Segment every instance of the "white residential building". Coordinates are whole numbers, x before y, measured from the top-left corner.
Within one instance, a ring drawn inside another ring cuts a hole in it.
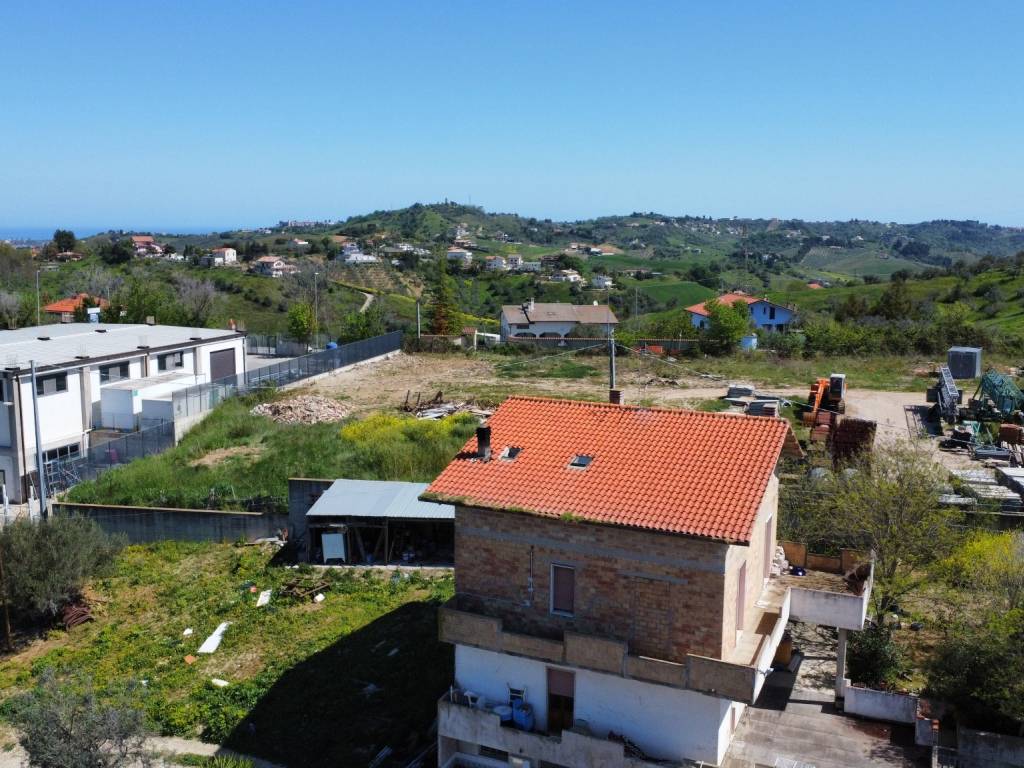
[[[449,262],[455,262],[464,267],[468,267],[472,265],[473,260],[473,256],[472,252],[463,248],[455,247],[450,247],[447,252],[447,258]]]
[[[158,375],[172,375],[185,386],[234,375],[245,370],[244,334],[228,330],[155,325],[72,323],[0,331],[0,359],[5,367],[0,371],[0,481],[14,503],[27,499],[29,480],[36,468],[33,397],[30,364],[36,362],[36,394],[44,463],[81,456],[92,447],[90,431],[102,423],[102,396],[105,388],[117,382],[146,379]],[[139,425],[123,423],[123,429]]]
[[[582,277],[577,270],[570,269],[561,269],[553,273],[550,279],[554,282],[578,283],[582,282]]]
[[[523,262],[522,256],[519,254],[510,254],[506,257],[508,269],[513,270],[520,270],[522,266]]]
[[[508,271],[509,266],[505,258],[501,256],[493,256],[488,258],[485,264],[487,271]]]
[[[237,263],[237,253],[236,249],[229,247],[219,247],[212,250],[212,255],[221,257],[223,264],[228,265]]]
[[[608,306],[594,304],[576,305],[565,303],[537,303],[533,299],[520,305],[509,305],[503,306],[500,318],[500,332],[502,340],[513,338],[563,338],[581,325],[601,326],[607,336],[618,322]]]
[[[275,256],[264,256],[253,262],[253,272],[260,275],[276,278],[281,277],[285,272],[290,270],[290,266],[282,258]]]
[[[600,289],[609,289],[615,286],[611,276],[600,274],[594,274],[591,279],[591,286]]]

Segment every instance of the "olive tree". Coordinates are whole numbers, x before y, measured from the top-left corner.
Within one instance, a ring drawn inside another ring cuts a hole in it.
[[[946,555],[959,537],[954,526],[962,519],[960,513],[939,503],[939,494],[945,475],[921,444],[904,440],[894,440],[876,447],[872,452],[861,455],[843,469],[812,481],[803,481],[795,488],[786,490],[780,517],[783,530],[798,531],[801,538],[821,544],[873,552],[875,557],[875,584],[872,597],[875,611],[880,614],[890,610],[898,601],[928,578],[927,568]]]
[[[148,767],[154,763],[145,745],[146,734],[145,714],[135,701],[134,690],[129,689],[100,700],[89,678],[61,683],[52,670],[45,670],[34,690],[15,699],[10,706],[13,721],[18,727],[20,744],[27,754],[31,768],[107,768]]]

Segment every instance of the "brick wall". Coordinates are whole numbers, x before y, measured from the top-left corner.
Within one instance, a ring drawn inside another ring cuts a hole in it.
[[[753,526],[750,546],[730,546],[727,558],[727,572],[724,588],[724,611],[721,655],[725,656],[736,647],[736,631],[743,628],[736,626],[736,606],[740,569],[746,561],[745,617],[748,622],[754,616],[754,605],[760,597],[768,568],[765,562],[765,533],[770,536],[772,554],[774,550],[777,532],[778,479],[773,475],[770,480]],[[766,523],[771,520],[770,531]]]
[[[502,618],[507,629],[559,638],[566,629],[628,641],[630,652],[681,663],[690,652],[719,658],[723,647],[723,616],[728,545],[677,535],[654,533],[579,522],[547,519],[523,513],[499,512],[456,506],[456,591],[479,611]],[[550,575],[553,562],[575,567],[575,615],[569,618],[550,614]]]

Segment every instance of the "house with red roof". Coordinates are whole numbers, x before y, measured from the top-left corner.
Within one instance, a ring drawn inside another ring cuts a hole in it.
[[[795,317],[795,313],[791,308],[771,302],[766,298],[758,298],[741,291],[735,291],[718,296],[715,300],[721,304],[732,305],[738,301],[744,302],[748,305],[752,324],[755,328],[773,331],[782,331],[786,330]],[[700,329],[707,328],[709,320],[704,301],[687,307],[685,311],[689,313],[693,327]]]
[[[455,645],[455,681],[438,705],[439,766],[462,766],[483,755],[500,761],[504,754],[534,766],[652,768],[657,762],[720,765],[746,707],[758,698],[790,617],[835,626],[845,649],[845,631],[862,629],[871,588],[870,564],[849,582],[836,573],[814,573],[814,587],[783,570],[776,537],[780,459],[801,454],[790,425],[784,419],[513,396],[501,405],[420,498],[455,507],[455,596],[440,609],[440,638]]]
[[[74,296],[56,301],[44,306],[43,311],[52,318],[56,318],[63,323],[70,323],[75,322],[75,314],[85,306],[86,318],[88,322],[99,322],[101,310],[109,306],[109,302],[105,299],[91,296],[87,293],[80,293]]]

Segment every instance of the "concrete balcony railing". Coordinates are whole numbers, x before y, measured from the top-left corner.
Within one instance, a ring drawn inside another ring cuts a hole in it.
[[[454,742],[484,746],[505,752],[509,755],[529,758],[533,765],[549,763],[567,768],[590,768],[594,766],[606,766],[610,768],[664,768],[673,764],[665,761],[652,762],[627,756],[623,744],[592,734],[582,727],[566,730],[557,735],[519,730],[510,726],[503,726],[498,715],[486,709],[480,709],[458,702],[445,693],[438,703],[438,733],[440,746],[439,763],[443,766],[478,765],[486,763],[469,754],[461,754]]]
[[[677,688],[688,689],[746,703],[756,702],[790,618],[843,629],[862,629],[866,614],[873,581],[873,569],[858,593],[852,590],[840,574],[809,570],[804,577],[785,575],[769,580],[738,646],[723,659],[690,654],[681,662],[632,654],[626,641],[588,633],[565,631],[559,639],[512,631],[505,627],[501,618],[484,614],[455,596],[439,612],[439,633],[441,641],[536,659]]]

